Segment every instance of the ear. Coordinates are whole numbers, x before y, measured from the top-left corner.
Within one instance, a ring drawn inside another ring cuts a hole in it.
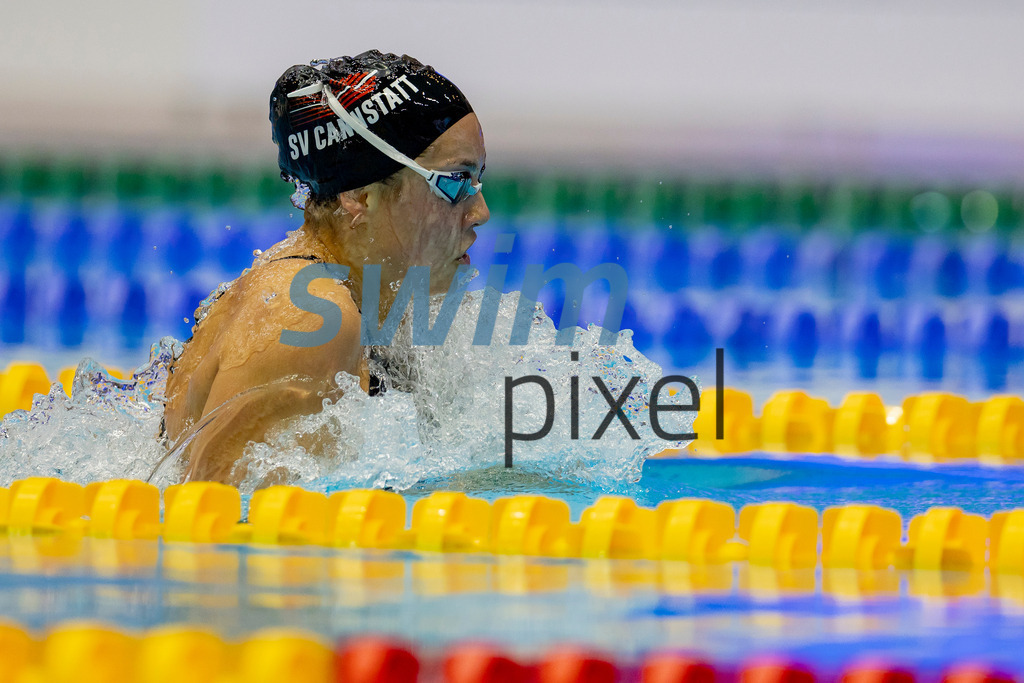
[[[339,198],[339,202],[343,210],[351,216],[354,224],[357,218],[367,213],[369,196],[368,198],[367,188],[358,188],[340,193]]]

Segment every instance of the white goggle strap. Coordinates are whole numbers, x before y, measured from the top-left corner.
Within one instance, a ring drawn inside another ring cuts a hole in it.
[[[288,93],[288,97],[297,97],[321,93],[325,95],[329,107],[335,114],[358,134],[378,150],[393,160],[411,169],[429,181],[433,180],[435,173],[424,168],[410,158],[403,154],[371,131],[355,117],[344,109],[328,85],[322,81]],[[436,193],[444,195],[431,183],[431,187]]]

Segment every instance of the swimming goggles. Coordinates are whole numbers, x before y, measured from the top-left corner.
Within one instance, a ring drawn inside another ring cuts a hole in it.
[[[436,171],[426,169],[410,158],[403,154],[371,131],[357,118],[345,110],[327,83],[321,81],[288,93],[288,97],[300,97],[322,93],[325,97],[328,105],[332,111],[354,131],[374,147],[393,160],[411,169],[424,178],[433,192],[450,203],[455,204],[470,196],[477,194],[482,189],[482,183],[473,181],[469,171]],[[347,86],[340,94],[343,94],[353,86]]]

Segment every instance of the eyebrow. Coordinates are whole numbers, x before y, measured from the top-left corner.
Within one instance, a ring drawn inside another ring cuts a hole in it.
[[[455,160],[446,162],[442,165],[449,166],[462,166],[470,168],[475,170],[478,166],[477,162],[473,160],[465,159]]]

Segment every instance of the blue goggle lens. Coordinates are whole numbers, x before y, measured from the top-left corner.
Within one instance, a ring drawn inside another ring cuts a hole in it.
[[[465,171],[455,173],[439,174],[435,177],[433,184],[448,201],[454,204],[469,196],[476,194],[481,189],[481,184],[474,185],[470,173]]]

